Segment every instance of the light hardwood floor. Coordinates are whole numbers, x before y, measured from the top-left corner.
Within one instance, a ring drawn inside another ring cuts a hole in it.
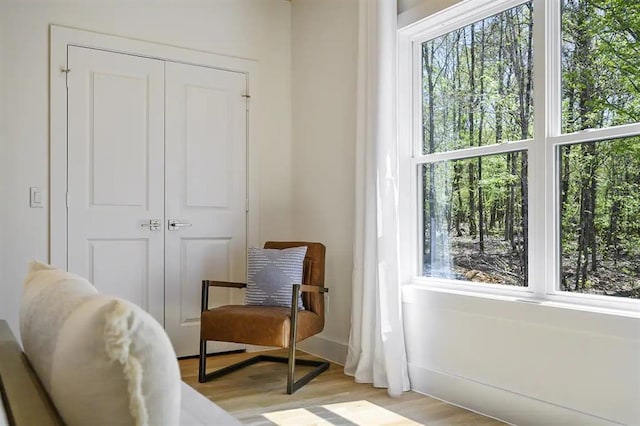
[[[204,384],[197,383],[198,359],[186,359],[179,362],[183,380],[245,424],[257,426],[279,424],[303,425],[314,424],[337,425],[369,425],[380,424],[409,425],[413,424],[436,425],[499,425],[503,423],[414,392],[407,392],[398,398],[390,398],[384,389],[377,389],[368,384],[356,384],[351,377],[344,375],[342,366],[332,363],[328,370],[292,395],[285,394],[286,378],[286,364],[272,363],[262,363],[251,366]],[[251,354],[233,354],[209,357],[207,363],[208,372],[223,367],[255,355]],[[299,367],[296,376],[305,374],[308,367]],[[285,351],[269,351],[270,354],[285,356]],[[310,355],[299,353],[300,357],[314,359]]]

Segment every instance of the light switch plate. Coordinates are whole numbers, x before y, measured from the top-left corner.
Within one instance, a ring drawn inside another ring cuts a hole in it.
[[[30,207],[33,208],[42,208],[43,206],[43,197],[42,190],[38,187],[30,187]]]

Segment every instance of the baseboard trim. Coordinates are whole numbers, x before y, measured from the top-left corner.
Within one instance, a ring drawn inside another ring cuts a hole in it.
[[[347,353],[347,345],[342,343],[338,342],[319,336],[313,336],[297,344],[297,348],[312,355],[314,355],[333,362],[340,365],[344,365]]]
[[[601,425],[621,425],[619,423],[544,401],[454,375],[431,370],[409,363],[409,371],[412,390],[417,392],[507,423],[524,426],[529,425],[552,424],[578,424],[582,426]]]

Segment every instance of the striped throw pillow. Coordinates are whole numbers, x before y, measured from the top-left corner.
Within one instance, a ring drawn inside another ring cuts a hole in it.
[[[291,307],[293,284],[302,284],[303,266],[307,246],[284,249],[271,249],[249,248],[248,255],[248,268],[247,287],[245,299],[245,305],[274,306]],[[299,310],[304,310],[301,296],[298,301]]]

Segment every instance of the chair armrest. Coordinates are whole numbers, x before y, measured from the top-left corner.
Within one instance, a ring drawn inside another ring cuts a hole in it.
[[[329,289],[325,287],[316,286],[310,285],[300,285],[300,291],[304,292],[321,293],[328,293]]]
[[[220,281],[208,280],[204,280],[203,283],[209,286],[221,287],[238,288],[245,288],[247,284],[245,283],[234,282]]]
[[[222,281],[206,280],[202,281],[201,306],[201,313],[208,309],[209,289],[210,286],[220,287],[235,288],[245,288],[247,283],[230,282]]]

